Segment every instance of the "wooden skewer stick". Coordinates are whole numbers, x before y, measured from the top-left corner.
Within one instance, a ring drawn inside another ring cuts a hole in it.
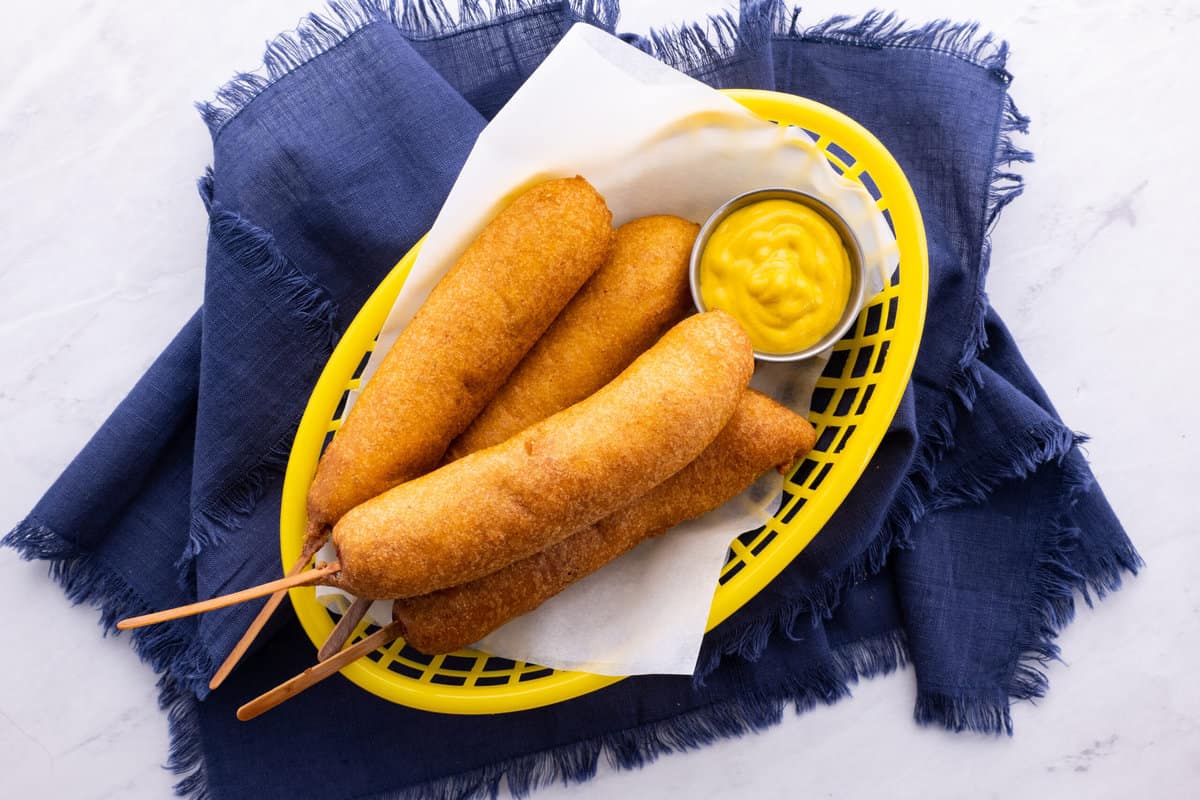
[[[199,602],[140,616],[125,619],[117,622],[117,629],[124,630],[141,627],[190,616],[225,607],[298,586],[317,584],[324,578],[336,573],[340,570],[340,563],[335,561],[304,572],[229,594],[212,598]]]
[[[349,638],[366,614],[373,601],[368,598],[356,598],[340,619],[318,652],[318,661],[324,661],[330,658],[342,649]]]
[[[238,709],[237,718],[242,721],[248,721],[277,706],[330,676],[352,662],[395,639],[401,633],[401,627],[398,623],[392,622],[356,644],[317,664],[247,703]]]
[[[280,590],[271,594],[263,607],[213,676],[209,683],[210,689],[215,690],[222,684],[236,666],[265,626],[267,622],[281,603],[286,594],[286,590]],[[285,577],[290,577],[300,573],[324,543],[324,538],[312,538],[306,543],[300,556]]]

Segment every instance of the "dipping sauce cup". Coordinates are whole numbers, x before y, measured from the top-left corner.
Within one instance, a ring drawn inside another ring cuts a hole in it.
[[[820,353],[842,337],[855,321],[865,296],[865,264],[859,243],[848,223],[820,198],[798,190],[774,187],[755,190],[736,196],[717,209],[702,226],[690,257],[690,285],[694,303],[702,311],[718,307],[734,315],[751,336],[757,358],[766,361],[797,361]]]

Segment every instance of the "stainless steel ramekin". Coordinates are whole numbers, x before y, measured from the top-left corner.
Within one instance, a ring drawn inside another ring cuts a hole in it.
[[[816,343],[802,350],[785,354],[765,353],[756,350],[754,354],[757,359],[776,362],[797,361],[818,354],[839,340],[853,324],[857,317],[864,298],[866,278],[865,273],[866,266],[859,243],[853,231],[843,218],[820,198],[798,190],[780,187],[772,187],[748,191],[734,197],[718,208],[702,226],[692,250],[689,271],[690,288],[695,305],[702,312],[706,310],[700,291],[699,271],[702,254],[713,232],[720,223],[732,213],[749,205],[766,200],[781,199],[793,201],[805,205],[818,213],[831,224],[838,233],[849,257],[851,268],[851,288],[846,306],[836,325]]]

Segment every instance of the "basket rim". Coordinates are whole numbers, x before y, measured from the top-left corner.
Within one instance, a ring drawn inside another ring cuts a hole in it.
[[[912,342],[911,346],[889,356],[888,381],[878,381],[869,417],[858,423],[859,432],[847,451],[838,455],[839,473],[802,510],[803,530],[789,530],[787,537],[777,537],[769,557],[758,557],[731,582],[717,586],[706,627],[710,631],[761,591],[808,545],[844,500],[874,455],[899,406],[916,360],[927,307],[928,259],[925,231],[917,202],[905,175],[889,152],[871,133],[843,113],[805,97],[764,90],[732,89],[721,91],[763,119],[797,124],[796,120],[820,121],[818,133],[818,148],[833,140],[855,156],[855,176],[865,162],[893,220],[902,264],[900,292],[916,306],[906,305],[893,330],[893,340]],[[329,421],[347,385],[345,376],[352,374],[382,327],[424,241],[424,237],[411,248],[381,282],[361,308],[327,362],[308,401],[289,456],[281,500],[280,529],[281,558],[285,569],[299,557],[305,521],[305,498],[315,472],[321,444],[331,428]],[[364,658],[345,667],[341,674],[367,691],[388,700],[422,710],[459,714],[495,714],[531,709],[586,694],[623,680],[625,676],[605,676],[575,671],[554,670],[553,676],[525,683],[514,681],[495,686],[452,686],[429,683],[443,656],[435,656],[419,680],[395,674]],[[316,598],[315,586],[290,589],[293,609],[308,636],[318,648],[332,630],[335,622]],[[478,658],[483,654],[462,650],[459,655]]]

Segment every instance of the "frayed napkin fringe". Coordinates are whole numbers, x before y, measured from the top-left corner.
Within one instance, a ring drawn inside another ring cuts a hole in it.
[[[240,265],[261,279],[270,293],[272,301],[278,301],[289,315],[300,320],[306,330],[332,350],[340,336],[336,327],[337,306],[327,290],[305,275],[288,260],[269,233],[235,212],[226,209],[212,197],[212,176],[211,168],[200,182],[201,194],[209,213],[209,229],[214,241]]]
[[[988,205],[985,221],[986,230],[990,233],[1003,209],[1024,192],[1023,176],[1004,168],[1016,163],[1031,163],[1034,159],[1032,152],[1016,146],[1012,139],[1014,133],[1026,134],[1031,119],[1019,111],[1011,95],[1006,94],[1004,111],[999,126],[999,134],[988,198]],[[987,241],[989,249],[985,255],[985,266],[990,259],[990,236]]]
[[[873,10],[859,17],[844,15],[835,16],[809,27],[801,25],[801,8],[787,9],[783,0],[773,0],[765,5],[771,6],[776,35],[811,41],[825,41],[875,49],[915,49],[934,52],[962,60],[990,71],[1006,85],[1011,82],[1011,76],[1005,68],[1008,52],[1008,44],[986,32],[980,35],[980,25],[974,22],[955,22],[945,19],[936,20],[914,28],[902,17],[893,12]]]
[[[23,560],[49,560],[49,574],[73,604],[88,604],[101,610],[100,622],[104,635],[117,632],[116,621],[153,611],[127,582],[96,558],[31,516],[20,523],[0,541],[0,545],[16,550]],[[159,674],[167,673],[167,679],[201,697],[208,694],[207,682],[217,666],[203,649],[194,643],[193,619],[185,619],[136,629],[130,633],[135,653]]]
[[[716,741],[766,729],[781,722],[788,705],[800,714],[822,703],[830,705],[850,694],[850,685],[861,679],[889,673],[907,665],[906,650],[902,633],[898,631],[845,645],[834,652],[831,666],[797,677],[789,677],[783,685],[769,692],[749,692],[732,701],[711,705],[679,716],[517,758],[474,771],[375,796],[375,800],[469,800],[497,797],[503,784],[516,797],[525,797],[535,790],[556,783],[582,783],[594,777],[602,756],[613,769],[638,769],[666,754],[700,748]]]
[[[1005,68],[1008,46],[988,33],[980,35],[978,23],[958,23],[942,19],[915,27],[893,12],[872,11],[860,17],[836,16],[809,27],[802,26],[800,7],[790,8],[785,0],[766,0],[746,4],[739,18],[728,12],[710,16],[705,22],[689,23],[677,28],[651,31],[648,38],[626,34],[625,40],[683,71],[694,73],[713,68],[773,36],[833,42],[871,48],[903,48],[925,50],[954,57],[989,70],[1007,86],[1012,77]],[[619,18],[619,1],[607,0],[462,0],[457,15],[451,14],[442,0],[330,0],[325,12],[308,14],[294,30],[280,34],[266,45],[262,66],[253,71],[240,72],[215,92],[213,99],[196,105],[213,136],[255,98],[279,79],[340,44],[359,30],[378,22],[390,23],[412,39],[436,39],[521,15],[561,10],[568,20],[584,22],[612,32]]]
[[[776,20],[785,10],[784,0],[765,0],[757,3],[743,3],[740,14],[730,11],[710,15],[706,20],[688,23],[673,28],[653,29],[646,38],[636,34],[620,34],[624,40],[678,70],[699,77],[738,58],[741,52],[758,53],[774,33]]]
[[[839,15],[807,27],[802,24],[800,7],[793,7],[785,0],[758,0],[742,4],[740,15],[730,11],[712,15],[705,20],[684,24],[678,27],[652,30],[647,37],[634,34],[621,34],[622,39],[678,69],[693,75],[704,73],[734,60],[743,52],[757,52],[760,46],[773,37],[811,41],[826,41],[868,48],[914,49],[938,53],[959,59],[988,70],[1007,86],[1013,77],[1005,68],[1008,52],[1007,43],[986,32],[981,35],[979,23],[964,23],[943,19],[914,27],[896,13],[874,10],[859,17]],[[611,21],[601,26],[611,28],[615,23],[615,13]]]
[[[1090,608],[1093,604],[1092,594],[1099,600],[1121,587],[1123,573],[1136,575],[1144,563],[1128,540],[1124,539],[1108,552],[1080,554],[1086,543],[1075,521],[1075,509],[1081,497],[1091,489],[1095,481],[1075,443],[1057,460],[1064,476],[1058,514],[1050,523],[1050,531],[1042,540],[1038,556],[1029,611],[1024,617],[1029,623],[1029,629],[1018,641],[1017,648],[1019,652],[1010,695],[1017,699],[1035,699],[1044,696],[1049,684],[1041,668],[1051,661],[1061,661],[1060,649],[1053,640],[1073,619],[1075,611],[1075,594],[1079,594]],[[1082,572],[1074,563],[1093,563],[1093,568]]]
[[[276,308],[284,309],[332,353],[338,337],[336,325],[337,306],[327,291],[293,266],[266,231],[213,200],[211,168],[200,181],[200,193],[210,214],[210,234],[214,242],[239,265],[258,278]],[[234,481],[193,509],[186,547],[176,564],[178,581],[184,588],[191,583],[194,560],[204,548],[222,543],[229,533],[238,529],[245,518],[252,514],[270,483],[286,467],[295,431],[290,429],[264,453],[253,466],[238,473]]]
[[[1027,478],[1045,464],[1056,460],[1061,464],[1074,447],[1088,441],[1085,435],[1074,432],[1057,420],[1047,420],[1029,428],[988,455],[986,459],[963,468],[948,478],[941,478],[937,494],[927,505],[927,512],[939,511],[963,505],[983,503],[1000,484],[1011,480]]]
[[[328,4],[324,15],[310,14],[300,20],[295,30],[281,34],[266,44],[262,67],[256,72],[240,72],[217,91],[213,100],[196,105],[214,138],[221,127],[273,83],[314,58],[338,45],[352,34],[375,22],[389,19],[386,3],[367,0],[350,1],[334,0]]]
[[[174,679],[169,674],[163,674],[157,685],[159,692],[159,707],[168,715],[170,746],[168,762],[163,766],[181,778],[174,786],[176,795],[194,800],[210,800],[207,772],[204,756],[196,694],[187,687]]]
[[[919,692],[914,713],[915,722],[924,725],[939,724],[952,731],[958,732],[967,731],[996,734],[1003,732],[1012,733],[1012,723],[1008,697],[1003,690],[993,690],[984,697],[974,694],[935,691]]]
[[[178,584],[184,589],[194,580],[193,569],[195,560],[205,548],[223,543],[229,534],[239,529],[245,519],[251,515],[266,492],[269,483],[280,475],[287,465],[295,433],[293,429],[269,448],[254,466],[240,473],[237,480],[206,503],[193,509],[188,534],[188,541],[182,554],[175,564]]]
[[[551,2],[532,0],[464,0],[461,4],[457,22],[441,0],[330,0],[323,14],[312,13],[302,18],[294,30],[282,33],[266,44],[262,67],[252,72],[240,72],[216,92],[213,99],[196,105],[214,140],[225,125],[262,92],[283,77],[338,45],[360,30],[376,23],[387,23],[399,28],[408,39],[438,38],[527,14],[561,10],[569,20],[583,22],[612,31],[619,15],[618,0],[558,0]]]

